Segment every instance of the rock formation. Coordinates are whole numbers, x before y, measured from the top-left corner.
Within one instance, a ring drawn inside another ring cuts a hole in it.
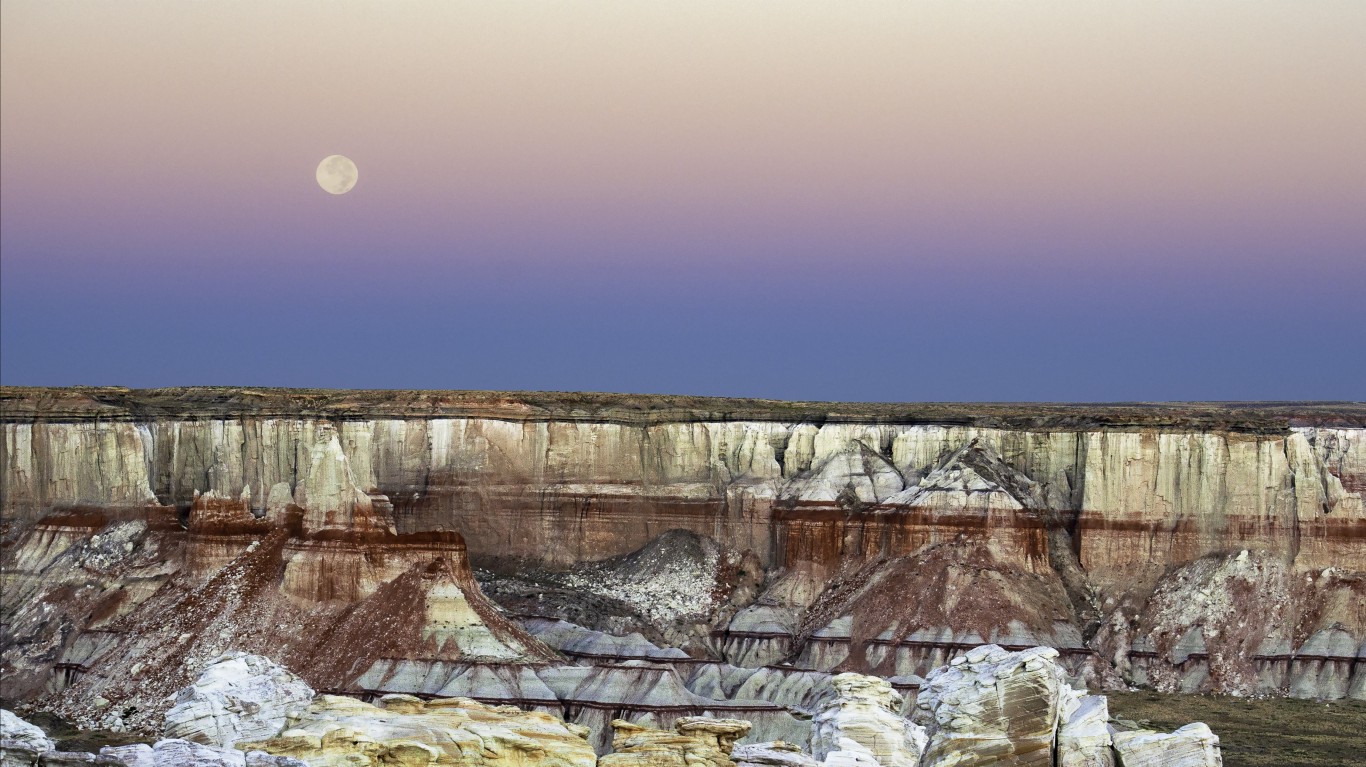
[[[10,711],[0,709],[0,766],[9,767],[308,767],[303,762],[285,757],[277,757],[258,751],[244,753],[236,749],[212,747],[175,738],[157,741],[154,745],[142,744],[103,747],[98,755],[85,752],[65,752],[56,750],[54,744],[40,728],[21,719]],[[240,730],[248,726],[230,721],[234,713],[227,711],[222,721],[229,729]]]
[[[1132,588],[1144,596],[1141,602],[1129,592],[1092,644],[1115,660],[1117,668],[1132,682],[1168,692],[1210,691],[1241,696],[1285,694],[1332,699],[1361,696],[1351,690],[1365,678],[1358,657],[1366,646],[1361,640],[1366,622],[1366,574],[1330,568],[1300,573],[1274,552],[1245,550],[1235,553],[1205,556],[1156,579],[1156,585],[1139,584]]]
[[[702,652],[713,625],[725,621],[736,608],[752,602],[765,570],[752,552],[726,550],[710,538],[682,529],[663,533],[638,550],[622,556],[584,563],[563,571],[527,566],[507,575],[485,573],[481,585],[486,593],[517,614],[556,618],[617,635],[637,633],[673,647]]]
[[[1104,696],[1083,696],[1078,700],[1076,708],[1066,716],[1059,729],[1057,737],[1056,762],[1057,767],[1114,767],[1113,743],[1109,729],[1108,702]]]
[[[900,716],[903,698],[884,679],[845,672],[831,679],[836,695],[813,720],[812,752],[814,757],[828,765],[873,764],[889,767],[917,767],[926,745],[926,734],[923,728]]]
[[[237,742],[263,739],[280,732],[290,711],[307,706],[314,696],[314,691],[302,679],[265,657],[243,653],[230,653],[210,661],[193,684],[183,689],[176,695],[174,705],[166,714],[163,731],[166,736],[218,747],[233,748]]]
[[[994,645],[978,646],[929,674],[917,700],[916,720],[926,726],[929,741],[925,754],[925,762],[943,767],[970,767],[974,765],[1023,765],[1052,766],[1055,734],[1076,704],[1077,694],[1068,686],[1065,673],[1054,661],[1058,652],[1048,647],[1013,653]]]
[[[237,738],[212,720],[225,709],[274,705],[260,696],[278,693],[293,701],[307,686],[327,690],[348,689],[374,666],[395,661],[539,664],[559,657],[507,618],[478,591],[459,533],[394,534],[388,503],[354,503],[347,514],[368,514],[370,520],[351,533],[325,526],[307,533],[308,510],[289,504],[283,519],[259,520],[239,507],[199,495],[186,529],[177,524],[174,510],[148,506],[130,520],[108,510],[46,520],[16,549],[6,576],[5,672],[19,693],[83,725],[151,730],[158,726],[169,696],[228,650],[255,653],[298,670],[306,682],[274,684],[268,660],[230,662],[256,664],[264,676],[244,681],[235,668],[225,680],[205,679],[207,687],[180,701],[168,733],[208,742],[229,742]],[[314,483],[313,498],[333,499],[346,493]],[[336,462],[335,450],[311,451],[320,462]],[[346,472],[313,472],[347,485]],[[19,593],[11,612],[8,584]]]
[[[803,753],[800,747],[781,741],[768,741],[770,742],[737,745],[732,748],[731,758],[738,767],[816,767],[817,762],[809,756]]]
[[[0,755],[13,767],[334,767],[460,765],[521,765],[525,767],[818,767],[959,767],[963,765],[1060,765],[1064,767],[1110,767],[1139,764],[1154,767],[1220,767],[1219,739],[1199,722],[1169,733],[1130,729],[1125,723],[1109,722],[1105,698],[1072,691],[1051,647],[1012,653],[987,644],[930,673],[914,708],[929,730],[901,716],[904,701],[887,680],[847,672],[828,680],[833,691],[809,725],[810,756],[798,745],[785,741],[739,744],[754,729],[748,720],[710,716],[673,716],[670,729],[654,727],[656,712],[647,708],[638,721],[611,720],[611,752],[599,757],[589,741],[591,729],[545,712],[482,703],[466,698],[421,698],[404,694],[381,695],[377,706],[351,697],[322,694],[286,705],[286,698],[307,692],[289,672],[257,656],[235,654],[220,658],[175,697],[180,703],[168,714],[168,729],[188,729],[201,738],[237,739],[234,747],[218,747],[177,739],[103,749],[100,755],[58,752],[43,732],[5,711],[0,714]],[[245,741],[241,736],[264,732],[261,740]],[[686,693],[675,691],[666,702]]]
[[[1119,767],[1220,767],[1222,760],[1219,749],[1219,739],[1202,723],[1192,723],[1168,734],[1144,730],[1114,733],[1113,741]]]
[[[916,702],[916,718],[926,724],[930,741],[921,761],[921,767],[965,767],[973,765],[1033,765],[1055,767],[1220,767],[1222,760],[1218,740],[1203,723],[1194,723],[1169,734],[1145,730],[1122,731],[1109,721],[1107,702],[1103,696],[1087,696],[1067,686],[1063,668],[1056,663],[1057,651],[1044,647],[1011,653],[995,645],[979,646],[930,673]]]
[[[623,720],[613,720],[613,753],[599,759],[600,767],[735,767],[731,754],[735,741],[749,732],[750,724],[742,720],[687,717],[676,720],[672,732],[639,725]]]
[[[306,709],[291,717],[284,731],[274,737],[244,747],[304,760],[312,767],[360,767],[397,764],[406,767],[449,765],[503,767],[593,767],[597,756],[585,738],[586,732],[547,714],[521,711],[508,706],[488,706],[469,699],[441,699],[425,702],[410,695],[388,695],[381,698],[377,706],[341,696],[319,695]]]
[[[219,748],[192,742],[182,739],[165,739],[157,742],[153,745],[142,744],[114,747],[102,747],[99,759],[112,761],[111,767],[307,767],[303,762],[289,758],[277,757],[258,751],[244,752],[230,748]],[[78,757],[91,756],[84,754],[72,754]]]
[[[330,693],[456,695],[535,708],[588,724],[604,748],[613,717],[663,723],[703,714],[752,720],[751,739],[807,744],[806,721],[836,696],[829,674],[877,673],[901,693],[914,693],[933,669],[973,646],[1055,647],[1068,681],[1095,689],[1125,682],[1171,690],[1366,698],[1366,508],[1366,405],[854,405],[591,395],[205,389],[0,389],[0,664],[8,695],[90,726],[149,731],[159,726],[169,696],[225,651],[255,653],[292,669],[312,688]]]
[[[42,729],[23,720],[9,710],[0,709],[0,767],[37,767],[40,757],[54,751],[55,746]]]

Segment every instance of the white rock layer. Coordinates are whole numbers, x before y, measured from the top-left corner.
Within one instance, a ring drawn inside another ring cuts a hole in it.
[[[39,727],[28,722],[6,709],[0,709],[0,767],[31,767],[37,764],[40,757],[54,750],[54,744]]]
[[[243,653],[230,653],[216,658],[203,670],[195,682],[177,693],[175,704],[166,714],[163,730],[169,738],[180,738],[202,744],[230,748],[239,742],[265,739],[275,735],[283,728],[290,712],[308,706],[315,692],[299,677],[266,657]]]
[[[1076,705],[1077,694],[1067,685],[1065,672],[1057,662],[1058,652],[1053,648],[1039,647],[1011,653],[996,645],[982,645],[929,673],[917,699],[916,721],[927,725],[929,741],[923,764],[939,767],[973,767],[980,765],[1053,767],[1053,744],[1059,724]]]
[[[98,757],[100,761],[112,760],[126,767],[307,767],[306,763],[296,759],[271,755],[261,751],[254,751],[244,754],[240,750],[220,748],[194,743],[181,739],[167,739],[159,741],[153,746],[141,744],[102,748]],[[91,758],[96,755],[82,754]]]
[[[924,729],[899,715],[904,700],[885,679],[846,672],[831,679],[837,697],[827,703],[813,720],[812,752],[815,758],[832,767],[836,765],[881,765],[885,767],[917,767],[926,743],[926,735]]]
[[[1114,767],[1111,736],[1108,727],[1109,716],[1107,699],[1103,696],[1083,696],[1076,707],[1060,726],[1057,741],[1057,767]]]
[[[1218,739],[1204,723],[1191,723],[1169,734],[1146,730],[1113,733],[1114,749],[1118,758],[1118,767],[1222,767],[1222,760]]]
[[[815,767],[818,763],[802,751],[800,747],[783,741],[771,741],[763,743],[739,744],[732,748],[731,757],[738,767]]]

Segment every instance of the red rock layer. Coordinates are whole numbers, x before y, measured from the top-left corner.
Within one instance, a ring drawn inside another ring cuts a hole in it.
[[[516,487],[435,487],[417,498],[397,493],[393,500],[396,523],[400,531],[431,529],[460,530],[480,566],[515,566],[526,560],[554,567],[566,567],[576,563],[627,554],[642,547],[669,530],[685,530],[726,542],[732,549],[753,551],[766,560],[770,549],[770,502],[763,500],[729,503],[725,500],[670,497],[650,488],[640,488],[638,494],[583,493],[560,490],[532,494]]]
[[[974,542],[989,546],[999,559],[1016,562],[1025,571],[1036,572],[1048,569],[1048,537],[1043,515],[1037,512],[1006,510],[985,514],[974,512],[954,513],[926,509],[878,507],[858,512],[809,506],[781,508],[774,513],[774,550],[780,553],[782,567],[792,567],[804,561],[831,568],[848,561],[858,562],[909,555],[929,545],[957,542]]]
[[[1270,519],[1237,515],[1217,517],[1170,519],[1116,519],[1101,512],[1082,511],[1073,536],[1081,555],[1081,562],[1089,572],[1102,573],[1134,565],[1165,566],[1193,561],[1213,553],[1235,553],[1243,549],[1275,552],[1301,569],[1316,570],[1331,567],[1360,571],[1366,570],[1366,518],[1335,518],[1323,515],[1310,519]]]

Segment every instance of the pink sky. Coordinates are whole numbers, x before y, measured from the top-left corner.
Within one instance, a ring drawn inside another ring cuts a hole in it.
[[[666,290],[732,279],[775,282],[808,297],[856,271],[915,284],[944,271],[985,284],[1054,272],[1059,280],[1199,281],[1213,291],[1226,279],[1263,302],[1297,274],[1335,275],[1329,293],[1366,277],[1366,4],[1358,2],[868,2],[524,3],[14,2],[0,9],[0,137],[4,264],[9,299],[48,279],[99,281],[136,271],[151,286],[251,270],[253,281],[309,272],[336,291],[401,285],[404,274],[457,282],[477,273],[490,290],[539,291],[604,274]],[[361,168],[357,189],[341,198],[321,193],[312,178],[318,160],[345,153]],[[6,336],[23,348],[41,348],[37,338]],[[561,382],[532,379],[519,388],[553,388]],[[30,370],[43,369],[36,357],[10,357]]]

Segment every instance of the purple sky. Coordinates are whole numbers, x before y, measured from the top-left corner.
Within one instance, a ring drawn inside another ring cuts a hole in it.
[[[1121,9],[1088,2],[934,4],[530,3],[126,3],[14,1],[0,9],[0,380],[7,384],[231,385],[407,388],[595,390],[857,400],[1363,399],[1366,380],[1366,3],[1154,2]],[[317,161],[339,152],[360,166],[357,188],[334,198],[312,180]]]

